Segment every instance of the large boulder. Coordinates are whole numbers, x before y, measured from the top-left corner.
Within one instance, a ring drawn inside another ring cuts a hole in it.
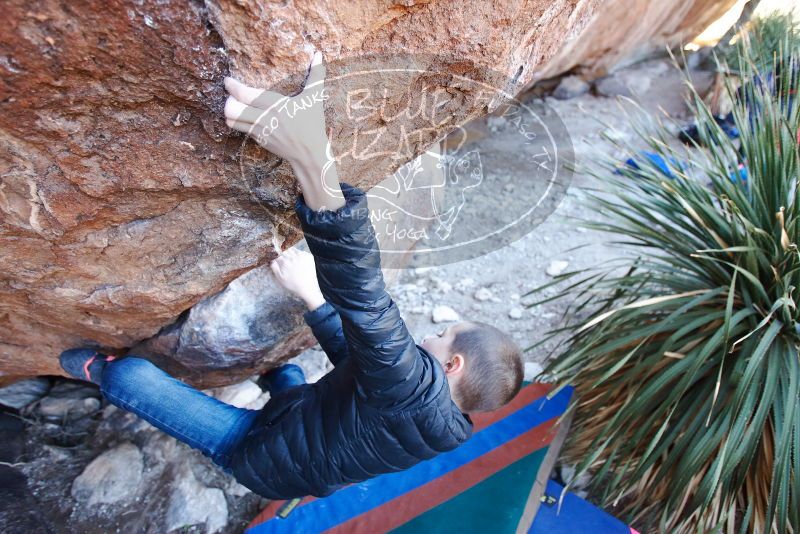
[[[0,31],[0,287],[0,377],[60,373],[56,355],[67,347],[91,344],[119,352],[144,344],[161,330],[153,354],[170,361],[178,339],[187,341],[176,365],[200,371],[209,360],[216,369],[224,367],[217,350],[242,334],[195,336],[191,326],[219,314],[231,300],[213,296],[238,276],[263,266],[276,255],[277,245],[290,246],[301,237],[291,223],[295,186],[288,166],[230,131],[220,117],[224,101],[223,77],[230,73],[246,81],[290,92],[300,89],[311,49],[322,49],[333,73],[388,64],[385,56],[399,52],[415,57],[421,73],[394,84],[378,75],[364,83],[382,98],[383,110],[397,111],[424,87],[443,90],[449,97],[440,110],[452,119],[427,129],[425,115],[404,116],[400,126],[424,132],[406,142],[404,157],[380,156],[397,135],[381,136],[370,161],[354,160],[342,168],[341,177],[363,188],[374,185],[465,120],[491,112],[500,102],[459,83],[460,77],[486,76],[498,93],[515,94],[544,72],[567,70],[578,59],[600,63],[628,55],[632,46],[663,44],[665,35],[658,24],[669,18],[668,37],[695,23],[690,16],[716,12],[730,0],[661,1],[661,18],[638,19],[654,3],[643,0],[482,0],[466,4],[455,1],[300,0],[284,3],[250,0],[35,1],[5,0]],[[313,342],[297,321],[299,310],[291,307],[258,325],[258,335],[227,381],[286,357]],[[357,138],[358,131],[386,129],[396,134],[396,125],[375,113],[355,122],[328,103],[328,122],[342,147]],[[642,39],[612,38],[601,31],[603,23],[614,28],[635,27]],[[233,288],[261,288],[253,274]],[[211,337],[216,346],[211,353],[196,349]],[[581,49],[569,62],[562,59],[565,50]],[[202,309],[191,308],[207,298]]]

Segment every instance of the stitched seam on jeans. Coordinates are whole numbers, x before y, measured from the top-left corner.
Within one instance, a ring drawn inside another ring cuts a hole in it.
[[[203,445],[198,441],[192,438],[151,414],[147,413],[147,416],[156,422],[170,429],[171,431],[180,436],[180,439],[189,445],[200,450],[213,458],[217,458],[221,457],[227,460],[231,458],[227,455],[218,453]],[[134,413],[136,408],[131,404],[108,391],[105,391],[104,394],[123,405],[127,411]],[[139,410],[143,412],[145,410]]]
[[[237,419],[235,426],[238,430],[235,436],[231,436],[231,432],[226,435],[226,439],[224,445],[224,449],[231,451],[243,442],[254,422],[256,416],[251,414],[255,412],[257,415],[257,411],[248,409],[238,408],[243,411]],[[252,418],[247,428],[243,429],[241,425],[242,419],[248,417]],[[227,459],[231,459],[233,454],[224,454],[218,453]]]

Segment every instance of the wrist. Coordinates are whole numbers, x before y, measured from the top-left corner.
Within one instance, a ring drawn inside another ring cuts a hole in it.
[[[323,209],[334,210],[341,208],[345,203],[339,182],[338,174],[334,160],[328,158],[328,155],[319,151],[306,151],[306,156],[300,156],[289,160],[297,179],[300,184],[306,204],[313,210],[318,211]]]
[[[320,307],[326,302],[321,292],[311,293],[302,295],[301,298],[304,302],[309,310],[313,311]]]

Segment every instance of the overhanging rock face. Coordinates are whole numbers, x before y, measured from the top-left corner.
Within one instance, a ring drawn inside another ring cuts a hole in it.
[[[311,47],[322,49],[328,61],[401,52],[426,57],[427,83],[451,90],[448,112],[462,119],[487,113],[487,101],[469,92],[452,89],[453,76],[490,69],[506,80],[503,89],[513,94],[526,85],[609,5],[647,5],[646,0],[516,0],[456,2],[298,0],[284,3],[250,0],[81,1],[77,2],[5,0],[0,35],[0,369],[3,377],[60,373],[56,355],[67,347],[90,344],[123,351],[154,336],[202,299],[215,294],[240,275],[265,264],[274,257],[273,238],[279,234],[287,246],[300,238],[291,228],[276,229],[277,220],[290,220],[295,190],[288,166],[227,129],[221,117],[225,96],[221,81],[229,72],[252,84],[271,85],[288,92],[300,88]],[[344,178],[364,188],[376,184],[404,161],[388,158],[342,169]],[[308,343],[308,338],[278,345],[290,348],[260,353],[246,369],[263,367]],[[354,125],[329,108],[327,117],[337,139],[352,139]],[[448,131],[446,125],[414,140],[406,162]],[[384,98],[390,103],[403,102],[407,88],[391,85]],[[691,1],[698,11],[728,3],[721,0]],[[358,129],[382,127],[378,117],[358,125]],[[201,355],[190,363],[201,371],[205,362]],[[652,42],[663,38],[654,26]]]

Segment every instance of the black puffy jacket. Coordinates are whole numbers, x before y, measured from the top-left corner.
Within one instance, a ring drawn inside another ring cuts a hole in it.
[[[309,495],[325,496],[350,483],[359,482],[383,473],[399,471],[459,446],[471,436],[472,424],[452,401],[442,366],[426,350],[416,346],[385,287],[380,267],[380,256],[364,192],[342,183],[346,205],[337,211],[312,211],[300,198],[296,208],[309,248],[315,257],[317,276],[327,305],[306,315],[319,342],[336,367],[319,381],[279,393],[267,403],[244,440],[233,450],[231,468],[238,481],[260,495],[273,499],[285,499]]]

